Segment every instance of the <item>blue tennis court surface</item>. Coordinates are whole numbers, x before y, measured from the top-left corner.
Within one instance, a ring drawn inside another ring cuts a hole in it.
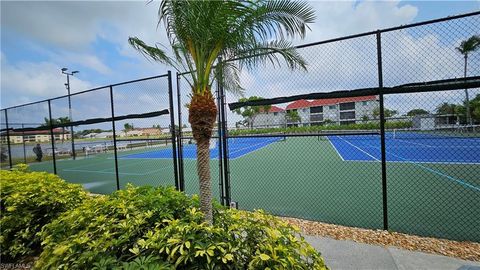
[[[386,134],[386,160],[390,162],[450,163],[480,164],[480,138],[476,137],[467,137],[463,138],[457,137],[437,136],[426,134],[403,133],[401,136],[395,137],[391,134]],[[328,136],[329,140],[343,160],[354,161],[380,161],[381,157],[380,135],[345,135],[343,136]]]
[[[229,158],[234,159],[246,155],[250,153],[258,150],[283,139],[280,137],[266,137],[264,138],[232,138],[228,139]],[[141,153],[126,155],[119,158],[123,159],[153,159],[172,158],[172,149],[160,149],[162,150],[157,150]],[[186,144],[183,148],[184,159],[196,159],[196,146],[193,144]],[[210,159],[217,159],[219,150],[218,149],[218,141],[215,146],[210,149]]]

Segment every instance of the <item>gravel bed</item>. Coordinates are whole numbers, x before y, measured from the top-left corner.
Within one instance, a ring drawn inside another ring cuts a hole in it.
[[[393,246],[408,250],[437,254],[472,261],[480,261],[480,243],[464,241],[465,242],[427,237],[423,237],[401,233],[378,230],[365,229],[324,223],[293,218],[281,217],[282,219],[299,228],[307,235],[327,237],[339,240],[351,240],[357,242],[385,246]]]

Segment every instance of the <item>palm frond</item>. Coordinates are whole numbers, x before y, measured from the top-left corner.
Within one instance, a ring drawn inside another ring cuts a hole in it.
[[[282,58],[290,69],[301,69],[306,70],[307,63],[297,50],[290,42],[283,40],[274,41],[252,44],[252,46],[242,51],[235,52],[240,65],[252,69],[262,63],[268,62],[274,66],[281,66]]]
[[[226,62],[225,61],[216,64],[214,72],[215,74],[215,80],[223,82],[223,86],[225,90],[237,96],[243,96],[245,89],[241,86],[240,75],[241,71],[237,63],[233,62]]]
[[[131,46],[141,53],[147,58],[151,58],[152,60],[176,67],[177,67],[175,61],[172,61],[172,60],[164,51],[157,47],[153,47],[148,45],[138,38],[136,37],[129,37],[128,41]]]

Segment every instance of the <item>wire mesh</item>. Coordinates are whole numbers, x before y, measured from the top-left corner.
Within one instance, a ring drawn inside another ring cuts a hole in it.
[[[121,189],[128,183],[136,185],[151,185],[155,186],[162,185],[175,185],[174,169],[173,164],[173,151],[170,129],[171,125],[169,115],[164,115],[153,118],[132,119],[115,122],[117,138],[118,162],[118,169]],[[169,90],[167,77],[161,77],[118,85],[113,87],[113,91],[114,111],[115,115],[142,114],[141,113],[170,109],[169,98]]]
[[[12,163],[14,165],[27,162],[32,163],[31,170],[39,170],[43,171],[54,172],[53,165],[53,147],[51,143],[51,129],[47,129],[36,131],[16,131],[12,130],[9,132],[10,138],[10,148]],[[17,129],[26,128],[35,128],[49,125],[49,110],[47,101],[13,108],[7,110],[9,128]],[[53,129],[54,137],[58,137],[62,136],[60,129]],[[39,148],[36,147],[38,143]]]

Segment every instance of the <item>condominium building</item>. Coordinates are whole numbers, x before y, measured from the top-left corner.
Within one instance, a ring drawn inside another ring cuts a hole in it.
[[[375,118],[375,110],[379,108],[378,97],[373,95],[371,96],[354,97],[311,100],[298,100],[287,105],[285,109],[274,106],[267,112],[262,112],[256,116],[253,126],[257,128],[268,127],[293,126],[305,126],[331,124],[345,125],[363,122],[371,120]],[[287,115],[292,111],[297,112],[300,119],[293,121]]]

